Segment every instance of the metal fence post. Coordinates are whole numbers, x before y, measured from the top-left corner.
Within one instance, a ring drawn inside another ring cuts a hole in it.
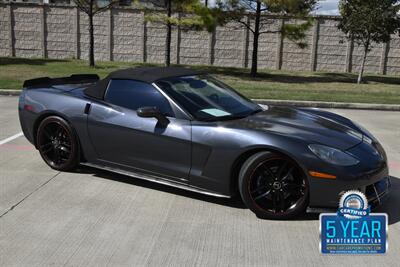
[[[42,56],[43,58],[47,58],[47,41],[46,18],[46,7],[43,3],[41,10],[41,44]]]
[[[353,40],[348,40],[347,43],[346,61],[345,68],[345,72],[351,73],[352,71],[352,56],[354,47],[354,43]]]
[[[311,60],[310,69],[312,71],[316,71],[317,65],[317,61],[318,53],[317,55],[318,49],[319,31],[319,21],[320,20],[316,19],[313,27],[312,46]]]
[[[208,59],[209,65],[213,65],[215,60],[215,51],[216,33],[216,29],[214,29],[209,35],[209,57]]]
[[[80,59],[80,12],[78,8],[79,7],[75,7],[75,43],[75,57],[76,59]]]
[[[178,24],[177,28],[177,32],[176,49],[176,64],[180,64],[180,54],[181,38],[181,28]]]
[[[387,68],[387,58],[389,50],[390,45],[390,41],[383,43],[382,48],[381,60],[380,65],[380,73],[384,75],[386,74]]]
[[[108,55],[109,61],[113,61],[113,26],[113,8],[111,8],[109,9],[108,24]]]
[[[278,33],[277,34],[277,43],[276,60],[276,69],[279,70],[281,69],[282,65],[283,44],[283,36],[281,32],[280,32]],[[279,29],[283,30],[282,29],[285,22],[283,17],[279,22]]]
[[[147,62],[147,29],[147,22],[145,18],[145,14],[143,11],[143,30],[142,47],[142,60],[144,63]]]
[[[244,26],[243,37],[242,56],[242,66],[243,68],[247,68],[248,66],[248,57],[249,39],[249,30],[248,28]],[[246,24],[249,25],[250,25],[250,16],[247,16],[246,19]]]
[[[9,54],[11,57],[15,57],[15,40],[14,23],[15,23],[14,18],[13,4],[10,2],[8,6],[8,11],[9,31]]]

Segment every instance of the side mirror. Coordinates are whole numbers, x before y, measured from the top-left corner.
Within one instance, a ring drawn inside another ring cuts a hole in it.
[[[168,125],[169,121],[166,117],[166,116],[161,113],[157,107],[142,107],[137,109],[137,114],[139,117],[148,118],[156,118],[160,124],[164,126]]]

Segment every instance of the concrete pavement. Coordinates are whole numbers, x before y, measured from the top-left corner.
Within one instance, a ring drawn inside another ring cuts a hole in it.
[[[400,259],[400,112],[353,110],[332,110],[358,121],[372,132],[382,143],[388,153],[393,181],[393,188],[389,199],[379,211],[389,213],[390,220],[389,233],[389,252],[383,256],[321,256],[318,250],[319,241],[318,216],[309,214],[292,221],[271,221],[258,219],[237,200],[227,200],[209,197],[106,172],[85,168],[73,173],[57,172],[46,166],[35,149],[22,136],[0,146],[0,266],[221,266],[339,266],[343,265],[358,266],[398,266]],[[21,131],[17,114],[17,97],[0,97],[0,141]]]

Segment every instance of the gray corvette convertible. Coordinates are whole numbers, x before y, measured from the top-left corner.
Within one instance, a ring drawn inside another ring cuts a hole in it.
[[[46,77],[26,81],[19,100],[19,116],[24,135],[38,149],[43,160],[52,168],[62,171],[71,171],[81,164],[200,193],[221,197],[231,197],[239,194],[246,206],[260,218],[279,219],[288,219],[306,210],[317,211],[337,207],[339,198],[346,190],[357,189],[365,193],[371,205],[379,205],[387,194],[390,186],[386,155],[380,143],[365,129],[348,119],[332,113],[315,109],[298,109],[286,107],[260,106],[240,94],[225,84],[204,73],[186,68],[143,67],[116,71],[101,80],[95,75],[73,75],[69,77],[53,79]]]

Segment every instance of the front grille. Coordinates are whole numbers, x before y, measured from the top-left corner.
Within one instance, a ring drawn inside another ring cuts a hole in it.
[[[373,209],[375,207],[378,205],[382,204],[383,200],[387,197],[389,190],[391,186],[390,177],[387,177],[373,184],[367,186],[366,189],[365,193],[369,203]]]

